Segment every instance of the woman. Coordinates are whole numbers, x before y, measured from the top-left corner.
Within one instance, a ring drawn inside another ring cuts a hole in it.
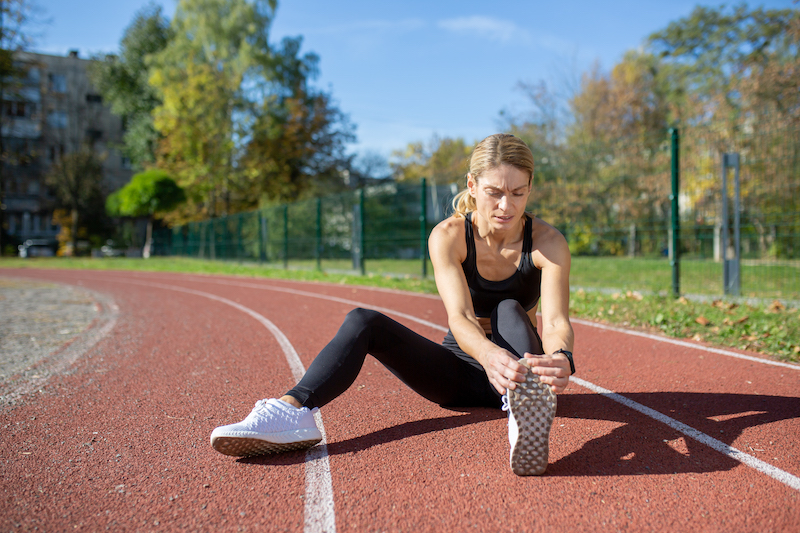
[[[312,414],[346,390],[355,380],[369,352],[407,385],[427,399],[446,407],[502,407],[509,411],[510,462],[517,475],[539,475],[547,466],[549,432],[556,409],[555,393],[563,392],[574,369],[572,358],[573,333],[568,316],[570,254],[564,237],[554,228],[524,212],[532,186],[533,156],[525,143],[512,135],[496,134],[481,141],[472,153],[466,189],[453,200],[455,214],[434,227],[428,243],[437,286],[448,316],[450,330],[441,345],[427,339],[378,312],[359,308],[350,312],[333,340],[321,351],[299,383],[279,399],[261,400],[243,422],[217,428],[211,434],[211,445],[221,453],[238,456],[262,454],[309,447],[322,440]],[[540,298],[543,326],[541,339],[537,332],[535,315]]]

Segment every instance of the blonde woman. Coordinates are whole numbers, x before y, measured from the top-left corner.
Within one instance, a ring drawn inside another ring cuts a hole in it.
[[[403,382],[426,399],[446,407],[501,407],[509,412],[510,464],[517,475],[541,475],[547,467],[550,429],[556,408],[556,393],[563,392],[575,370],[572,356],[573,332],[568,315],[570,254],[565,239],[555,228],[524,212],[531,191],[534,166],[531,151],[520,139],[508,134],[495,134],[478,143],[471,156],[466,188],[454,199],[454,214],[435,227],[428,241],[437,287],[448,316],[449,331],[441,344],[430,341],[377,311],[357,308],[349,313],[333,340],[317,356],[300,382],[280,399],[260,400],[244,421],[214,429],[210,442],[218,452],[236,456],[264,454],[313,446],[322,439],[313,419],[314,412],[340,395],[354,382],[368,353],[378,360]],[[543,324],[541,338],[535,326],[539,300]]]

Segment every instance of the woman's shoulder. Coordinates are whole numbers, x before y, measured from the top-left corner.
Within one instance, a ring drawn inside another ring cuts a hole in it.
[[[437,224],[433,229],[430,235],[429,242],[429,246],[435,248],[447,248],[456,252],[458,256],[466,255],[465,227],[465,219],[460,217],[450,216]]]
[[[568,244],[564,236],[558,229],[546,222],[536,217],[529,215],[532,219],[531,229],[532,243],[532,247],[533,251],[539,251],[543,253],[547,256],[553,256],[557,257],[565,255],[569,257],[569,249]]]
[[[541,241],[547,241],[551,240],[562,241],[566,244],[563,234],[555,227],[541,219],[530,214],[527,215],[532,219],[531,228],[531,233],[535,244]]]
[[[449,237],[456,237],[459,235],[463,235],[465,231],[465,219],[460,217],[450,216],[437,224],[433,229],[431,236],[435,233],[442,237],[446,236]]]

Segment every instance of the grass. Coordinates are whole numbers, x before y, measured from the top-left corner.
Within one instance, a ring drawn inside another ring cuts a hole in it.
[[[752,350],[786,361],[800,362],[800,315],[796,304],[767,300],[760,303],[725,300],[674,298],[666,294],[671,287],[671,270],[667,260],[590,258],[575,257],[570,281],[577,289],[572,292],[570,311],[571,316],[682,338],[688,338],[718,346]],[[327,282],[381,287],[427,293],[437,293],[429,265],[427,278],[421,279],[421,261],[384,260],[367,262],[370,274],[364,276],[353,274],[350,261],[322,261],[323,271],[316,270],[315,261],[293,262],[287,270],[282,265],[215,261],[174,257],[149,259],[35,258],[0,258],[0,268],[62,268],[96,270],[125,270],[236,275],[240,276]],[[682,265],[682,289],[685,293],[712,294],[719,291],[721,273],[705,263],[684,261]],[[777,276],[768,276],[769,269],[780,268],[799,269],[789,266],[752,265],[742,268],[743,288],[747,287],[745,275],[760,276],[768,290],[757,293],[777,296],[788,294],[796,300],[800,291],[797,278],[779,281]]]

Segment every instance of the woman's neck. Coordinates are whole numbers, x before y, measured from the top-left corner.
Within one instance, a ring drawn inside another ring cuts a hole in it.
[[[525,215],[521,216],[517,223],[506,229],[497,229],[492,227],[491,224],[482,217],[476,211],[472,213],[472,224],[479,237],[489,246],[499,250],[522,240],[525,226]]]

